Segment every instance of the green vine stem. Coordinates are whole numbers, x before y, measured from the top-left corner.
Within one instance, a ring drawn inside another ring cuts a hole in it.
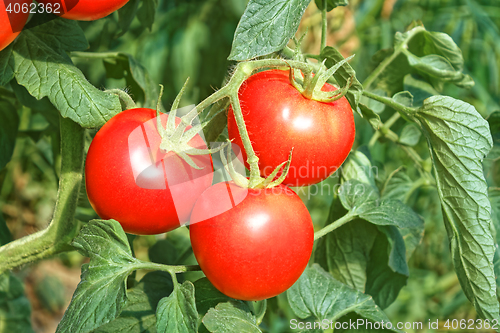
[[[327,42],[327,34],[328,30],[327,25],[328,27],[327,12],[327,0],[322,0],[322,5],[323,7],[321,11],[322,19],[322,29],[321,42],[321,46],[320,50],[322,51],[326,46]]]
[[[405,40],[399,44],[397,48],[396,48],[391,56],[383,60],[375,70],[367,77],[363,83],[364,90],[368,90],[382,72],[401,54],[404,50],[408,48],[408,44],[411,39],[420,32],[425,31],[425,28],[421,27],[417,27],[407,32],[408,33]]]
[[[255,188],[261,184],[263,180],[260,176],[260,172],[258,164],[258,159],[252,146],[245,123],[238,96],[239,89],[245,80],[252,75],[253,72],[259,69],[277,67],[296,68],[301,70],[307,72],[312,70],[311,65],[301,62],[292,60],[288,61],[280,59],[264,59],[254,61],[242,62],[238,64],[231,78],[227,84],[217,92],[213,94],[196,106],[198,113],[201,113],[204,109],[222,99],[228,97],[231,103],[240,135],[247,155],[247,161],[250,167],[250,171],[249,188]]]
[[[351,221],[357,217],[357,215],[349,212],[347,214],[330,224],[315,232],[314,235],[314,239],[315,241],[320,238],[333,231],[334,230]]]
[[[73,249],[70,244],[79,231],[80,222],[74,219],[82,178],[84,159],[84,129],[70,119],[60,117],[61,145],[61,176],[59,182],[59,189],[53,218],[48,227],[40,231],[12,242],[0,247],[0,273],[31,262],[49,257],[55,254]]]

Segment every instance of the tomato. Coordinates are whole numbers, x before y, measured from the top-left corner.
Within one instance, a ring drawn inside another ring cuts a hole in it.
[[[242,188],[231,182],[216,184],[205,191],[196,203],[191,216],[190,233],[192,248],[199,265],[211,283],[220,291],[230,297],[243,300],[263,300],[277,295],[290,288],[303,272],[311,256],[314,239],[314,231],[312,221],[307,209],[299,197],[290,188],[281,185],[270,189],[259,190]]]
[[[96,20],[105,17],[124,6],[129,0],[40,0],[37,2],[44,4],[45,6],[49,5],[51,9],[55,14],[64,18],[73,20],[90,21]],[[46,7],[47,12],[49,7]]]
[[[316,184],[327,178],[339,168],[349,154],[355,138],[355,127],[353,114],[350,105],[345,97],[330,103],[325,103],[307,99],[289,83],[288,71],[276,70],[270,70],[255,74],[245,81],[239,91],[239,96],[243,115],[252,145],[259,159],[259,165],[262,176],[268,176],[280,164],[288,159],[290,150],[294,147],[292,160],[289,173],[283,184],[293,186],[300,186]],[[232,108],[230,108],[228,118],[228,130],[230,139],[239,146],[243,147],[234,116]],[[335,91],[335,87],[325,83],[322,91]],[[245,162],[247,158],[244,152]]]
[[[10,0],[0,0],[0,51],[7,47],[17,37],[24,26],[29,16],[30,5],[33,0],[20,0],[16,1]],[[23,5],[27,12],[23,13]],[[10,12],[6,12],[8,8]]]
[[[189,216],[196,200],[204,190],[211,186],[213,177],[213,167],[210,155],[192,156],[193,161],[203,169],[198,170],[188,164],[175,153],[171,152],[165,154],[159,147],[161,139],[156,128],[156,111],[151,109],[139,108],[121,112],[108,121],[96,134],[91,144],[87,155],[85,171],[85,180],[87,193],[90,203],[100,217],[104,219],[114,219],[120,222],[126,232],[137,234],[156,234],[173,230],[189,220]],[[202,150],[208,147],[198,134],[189,141],[189,145]],[[161,119],[164,127],[168,118],[168,114],[162,114]],[[177,125],[181,119],[176,118]]]

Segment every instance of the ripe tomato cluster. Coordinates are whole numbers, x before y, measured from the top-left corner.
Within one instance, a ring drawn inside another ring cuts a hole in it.
[[[67,19],[85,21],[93,21],[102,18],[123,7],[129,0],[39,0],[38,2],[46,5],[50,4],[62,9],[61,13],[57,15]]]
[[[23,28],[29,16],[29,12],[24,12],[20,9],[23,5],[27,6],[32,3],[32,0],[26,0],[18,1],[19,10],[12,9],[13,5],[13,1],[0,0],[0,51],[7,47],[18,36],[20,32]],[[11,9],[8,11],[9,4]]]
[[[251,141],[259,160],[262,175],[267,176],[271,173],[267,168],[274,168],[287,159],[291,148],[295,148],[291,166],[306,171],[286,176],[284,184],[268,188],[245,188],[231,181],[212,185],[213,164],[210,155],[192,156],[197,168],[173,152],[164,152],[160,146],[162,139],[158,126],[166,126],[169,115],[163,114],[160,122],[155,121],[156,111],[149,109],[131,109],[118,114],[102,127],[93,140],[88,152],[85,173],[87,194],[92,205],[101,218],[118,220],[127,232],[139,234],[154,234],[168,231],[188,222],[193,251],[202,270],[214,286],[228,296],[243,300],[262,300],[278,295],[292,286],[305,269],[312,253],[314,238],[314,227],[308,210],[297,194],[286,185],[311,185],[322,181],[337,169],[347,156],[353,143],[355,131],[352,111],[345,97],[330,103],[319,102],[305,98],[289,83],[287,71],[270,70],[253,75],[244,83],[239,92],[243,114]],[[230,109],[228,120],[229,136],[242,146],[232,109]],[[197,134],[188,143],[194,148],[206,147],[202,138]],[[325,84],[322,90],[333,91],[335,87]],[[315,166],[324,171],[314,175]]]

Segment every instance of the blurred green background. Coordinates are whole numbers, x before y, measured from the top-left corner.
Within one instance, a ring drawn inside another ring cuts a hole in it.
[[[356,54],[352,64],[361,83],[377,65],[373,58],[377,51],[392,47],[395,32],[402,31],[414,21],[421,21],[427,30],[444,32],[450,35],[463,51],[466,73],[472,76],[476,84],[470,91],[446,84],[441,93],[472,103],[484,117],[500,109],[500,0],[351,0],[349,7],[340,7],[328,13],[329,27],[328,45],[335,46],[346,56]],[[168,109],[188,76],[190,80],[182,105],[197,103],[221,87],[233,64],[227,61],[235,29],[246,5],[246,0],[159,0],[154,24],[151,31],[136,17],[127,32],[123,33],[117,13],[95,22],[81,22],[93,52],[122,52],[130,54],[146,68],[152,82],[164,85],[163,105]],[[45,227],[50,220],[57,193],[58,136],[51,106],[41,109],[37,107],[19,109],[21,137],[17,141],[13,159],[0,174],[0,206],[13,236],[17,238]],[[475,311],[463,293],[453,270],[436,190],[430,186],[414,191],[407,202],[425,219],[425,237],[410,261],[410,278],[395,303],[385,310],[393,322],[425,322],[432,320],[475,318]],[[79,280],[80,266],[84,259],[74,252],[24,269],[19,273],[25,278],[27,294],[33,305],[33,324],[36,332],[53,332]],[[184,228],[168,235],[138,237],[133,241],[137,257],[190,263],[195,260],[188,249],[187,235]],[[377,182],[382,186],[390,173],[401,166],[406,166],[411,177],[414,170],[406,154],[392,143],[380,141],[369,149],[372,162],[378,169]],[[74,62],[84,73],[90,82],[99,88],[126,88],[139,103],[144,102],[144,96],[124,79],[108,78],[105,65],[101,59],[74,58]],[[321,35],[321,14],[312,1],[304,16],[298,33],[308,32],[303,44],[303,52],[318,53]],[[264,323],[270,333],[289,332],[289,320],[295,317],[288,307],[285,296],[270,300]],[[325,222],[331,200],[331,192],[313,196],[303,195],[317,227]],[[367,145],[373,133],[368,123],[358,117],[356,147]],[[500,165],[493,157],[487,160],[489,187],[499,187]],[[84,221],[97,217],[88,203],[83,188],[77,217]],[[422,138],[416,149],[426,159],[429,153]],[[400,119],[392,128],[397,134],[401,131],[405,122]],[[382,120],[389,119],[393,110],[379,110]],[[158,252],[169,253],[167,258],[151,258]],[[65,286],[64,293],[57,292],[61,283]],[[150,249],[158,239],[163,240]],[[89,131],[88,143],[92,135]]]

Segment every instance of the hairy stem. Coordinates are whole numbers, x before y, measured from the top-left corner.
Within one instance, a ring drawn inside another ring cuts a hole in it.
[[[383,60],[375,70],[367,77],[363,83],[364,90],[368,90],[382,72],[402,53],[404,49],[408,49],[408,44],[413,37],[419,33],[425,30],[423,27],[417,27],[409,31],[407,36],[405,40],[398,45],[394,50],[393,54],[387,58]]]
[[[48,227],[43,230],[17,240],[0,247],[0,273],[34,261],[43,259],[64,251],[72,250],[70,244],[80,229],[80,223],[74,217],[77,205],[81,182],[84,160],[84,129],[70,119],[60,117],[61,145],[61,176],[59,182],[59,189],[53,218]]]
[[[327,37],[327,33],[328,29],[327,28],[328,24],[327,15],[327,0],[322,0],[323,9],[321,10],[322,18],[322,26],[321,45],[321,51],[326,47]]]
[[[369,147],[373,147],[373,146],[376,142],[382,135],[383,131],[388,131],[393,124],[400,118],[400,114],[397,112],[393,114],[393,116],[389,119],[388,119],[386,123],[381,125],[379,130],[376,131],[371,138],[368,145]]]
[[[120,52],[85,52],[73,51],[75,52],[70,52],[70,56],[73,57],[77,58],[98,59],[103,59],[116,58],[120,56]]]
[[[111,89],[105,91],[114,94],[118,96],[123,107],[127,110],[137,108],[137,106],[135,102],[130,95],[126,92],[120,89]]]

